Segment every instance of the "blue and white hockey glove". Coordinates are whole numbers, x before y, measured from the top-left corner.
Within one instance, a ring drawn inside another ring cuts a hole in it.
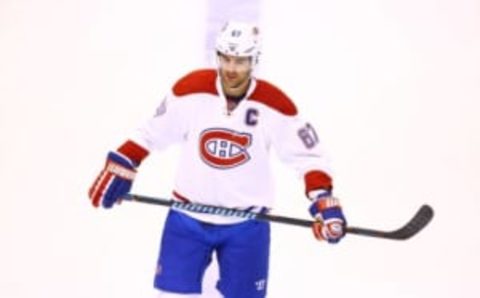
[[[97,207],[102,206],[105,208],[111,208],[116,202],[120,202],[121,197],[129,193],[136,174],[136,169],[143,159],[148,155],[148,151],[131,141],[128,141],[115,152],[109,152],[104,168],[100,173],[91,187],[89,191],[89,196],[92,202],[93,206]]]
[[[338,243],[345,234],[346,224],[346,220],[344,216],[338,199],[332,196],[330,191],[322,191],[316,195],[314,200],[309,209],[310,213],[316,220],[312,226],[315,237],[319,240],[325,240],[331,243]]]

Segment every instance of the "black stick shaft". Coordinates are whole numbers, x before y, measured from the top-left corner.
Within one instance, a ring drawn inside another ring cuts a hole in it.
[[[180,209],[198,213],[213,214],[224,216],[230,216],[250,219],[254,219],[305,227],[311,227],[314,221],[277,215],[256,213],[255,212],[245,211],[230,208],[215,206],[211,206],[194,203],[185,203],[169,199],[148,197],[143,195],[129,194],[122,199],[169,207],[174,207]],[[347,233],[363,236],[399,240],[404,240],[410,238],[422,229],[430,221],[433,216],[433,210],[429,205],[424,205],[410,221],[406,225],[399,229],[394,231],[383,231],[372,229],[350,226],[345,229]]]

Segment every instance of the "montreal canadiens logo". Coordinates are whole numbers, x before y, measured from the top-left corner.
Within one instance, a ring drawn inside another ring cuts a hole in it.
[[[200,153],[202,160],[212,167],[226,169],[235,167],[245,163],[250,159],[247,149],[251,144],[252,135],[245,133],[241,133],[231,130],[218,128],[220,129],[209,129],[205,130],[201,133],[199,141],[200,149]]]

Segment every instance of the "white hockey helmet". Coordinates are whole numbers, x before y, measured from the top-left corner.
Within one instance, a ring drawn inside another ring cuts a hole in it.
[[[260,54],[259,31],[256,26],[246,23],[230,21],[225,24],[217,37],[215,47],[217,51],[223,54],[231,56],[252,57],[252,61],[256,64],[258,62],[258,58]]]

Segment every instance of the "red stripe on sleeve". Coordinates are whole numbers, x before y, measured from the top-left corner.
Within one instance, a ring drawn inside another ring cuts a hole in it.
[[[306,173],[304,177],[306,193],[308,197],[308,193],[313,190],[322,189],[330,190],[333,188],[332,184],[332,180],[330,176],[324,172],[317,170],[313,171],[311,171]]]
[[[122,145],[116,150],[127,157],[134,162],[137,166],[148,156],[149,152],[149,151],[136,143],[130,140],[129,140]]]

